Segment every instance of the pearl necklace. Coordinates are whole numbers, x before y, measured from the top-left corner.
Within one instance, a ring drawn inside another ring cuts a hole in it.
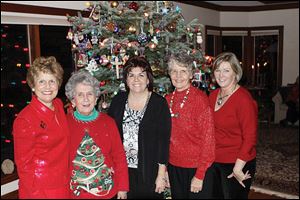
[[[171,117],[175,117],[175,118],[179,117],[179,113],[178,112],[174,114],[172,110],[173,104],[173,102],[175,94],[176,89],[175,89],[172,94],[169,106],[171,108],[169,108],[171,115]],[[184,105],[188,98],[188,95],[190,91],[190,86],[187,90],[185,95],[181,103],[180,104],[180,108],[181,110],[184,106]]]
[[[223,99],[232,94],[236,88],[237,84],[236,84],[232,90],[231,93],[228,94],[223,96],[222,98],[221,95],[221,90],[220,92],[220,96],[217,101],[217,105],[219,105],[219,106],[223,103]]]

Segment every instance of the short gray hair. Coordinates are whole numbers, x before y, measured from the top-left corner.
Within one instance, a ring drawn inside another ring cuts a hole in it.
[[[168,72],[169,74],[172,69],[173,65],[176,63],[181,66],[187,68],[193,75],[194,70],[193,61],[192,55],[191,57],[186,50],[180,50],[177,52],[172,53],[170,57],[169,56],[168,65]]]
[[[228,62],[230,65],[232,69],[235,73],[236,75],[236,79],[238,83],[242,77],[243,73],[243,71],[238,59],[234,53],[230,52],[224,52],[220,54],[214,59],[213,66],[212,65],[213,72],[217,69],[218,69],[221,63],[224,62]]]
[[[88,72],[84,70],[78,70],[80,71],[73,72],[71,76],[66,84],[65,89],[65,94],[70,101],[71,101],[74,99],[75,93],[75,88],[77,84],[81,83],[87,85],[92,86],[94,93],[97,99],[100,95],[100,88],[99,81],[93,76]]]

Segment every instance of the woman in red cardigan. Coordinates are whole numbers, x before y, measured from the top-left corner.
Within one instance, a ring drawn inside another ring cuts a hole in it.
[[[23,198],[30,199],[34,198],[43,199],[52,199],[56,198],[61,199],[68,198],[68,154],[67,154],[69,146],[68,140],[69,134],[65,115],[62,102],[56,96],[61,85],[63,77],[63,69],[53,56],[48,58],[40,57],[35,60],[27,73],[27,82],[34,94],[29,105],[24,108],[18,115],[14,122],[13,132],[14,140],[14,146],[15,160],[19,177],[19,198]]]
[[[71,198],[90,199],[90,198],[105,199],[113,198],[126,199],[129,190],[128,171],[125,154],[117,126],[112,118],[105,114],[98,112],[95,108],[98,98],[100,94],[99,81],[88,72],[82,70],[74,73],[68,81],[65,87],[66,95],[76,109],[73,113],[68,114],[67,119],[71,135],[70,140],[70,173],[71,177],[70,184]]]
[[[217,56],[213,64],[213,70],[215,79],[220,87],[211,93],[209,98],[210,104],[214,111],[216,147],[216,154],[215,161],[209,169],[207,175],[207,179],[211,181],[211,185],[210,190],[214,189],[214,194],[213,198],[238,199],[247,199],[251,183],[255,173],[256,161],[257,123],[257,107],[256,103],[252,98],[249,92],[238,83],[242,76],[242,69],[236,56],[230,52],[225,52]]]

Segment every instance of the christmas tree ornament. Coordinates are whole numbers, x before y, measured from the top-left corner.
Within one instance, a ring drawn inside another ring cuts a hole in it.
[[[147,43],[148,39],[147,34],[143,32],[139,34],[137,40],[138,38],[138,42],[141,44],[143,44]]]
[[[176,30],[177,23],[174,21],[170,23],[167,25],[167,30],[171,32],[175,32]]]
[[[106,83],[106,81],[101,81],[99,85],[100,85],[100,87],[104,86]]]
[[[93,45],[94,45],[98,43],[98,39],[97,36],[93,35],[91,41]]]
[[[122,65],[123,62],[120,60],[119,60],[118,56],[114,56],[113,58],[112,56],[112,61],[110,62],[114,67],[115,65],[116,73],[116,78],[119,79],[120,77],[120,73],[119,69],[120,67],[118,66]]]
[[[108,103],[104,101],[104,103],[103,101],[101,105],[102,109],[107,109],[108,107]]]
[[[181,8],[177,5],[175,9],[176,13],[181,13]]]
[[[126,50],[122,47],[121,46],[120,52],[119,52],[121,57],[124,57],[126,53]]]
[[[79,43],[79,41],[78,34],[75,33],[73,39],[74,42],[77,46]]]
[[[150,40],[155,44],[158,45],[158,41],[157,36],[152,36],[154,37]]]
[[[101,65],[107,65],[109,62],[108,57],[107,59],[106,55],[102,55],[100,58],[101,61]]]
[[[112,32],[117,33],[119,32],[119,28],[120,27],[116,26],[114,27],[114,31]]]
[[[119,4],[118,1],[111,1],[111,7],[114,8],[118,7]]]
[[[112,31],[110,32],[114,32],[115,28],[115,24],[112,22],[108,22],[106,25],[107,30]]]
[[[137,11],[139,8],[138,4],[135,2],[131,2],[128,6],[129,9],[133,9],[133,10]]]
[[[78,35],[78,39],[81,43],[83,41],[84,37],[84,35],[80,34]]]
[[[95,11],[92,15],[91,17],[93,21],[98,22],[100,18],[100,12],[99,11]]]
[[[89,70],[89,73],[93,75],[93,73],[99,70],[98,66],[95,60],[95,59],[92,58],[89,63],[87,67],[85,68],[88,72]]]
[[[203,41],[201,32],[198,32],[197,34],[197,38],[196,42],[199,44],[202,44]]]
[[[81,67],[80,68],[86,65],[87,65],[88,61],[88,58],[86,54],[81,53],[80,55],[79,53],[79,57],[77,63],[77,67]]]
[[[152,22],[150,20],[149,26],[149,30],[150,36],[153,36],[154,32],[154,30]]]
[[[89,49],[93,48],[93,47],[89,39],[86,39],[86,48]]]
[[[134,25],[130,25],[132,26],[129,26],[128,31],[132,33],[135,33],[136,31],[136,27]]]
[[[70,40],[73,40],[73,33],[71,27],[69,30],[66,38]]]
[[[167,15],[169,11],[169,9],[165,7],[161,9],[161,13],[164,15]]]
[[[153,49],[156,48],[156,44],[152,42],[148,44],[149,48]]]

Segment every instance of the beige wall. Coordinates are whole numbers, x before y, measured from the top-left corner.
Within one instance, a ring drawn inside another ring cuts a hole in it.
[[[296,78],[299,74],[299,9],[288,9],[284,10],[264,11],[254,12],[250,12],[246,13],[242,12],[220,12],[220,25],[223,27],[230,27],[234,26],[238,27],[241,26],[246,27],[273,26],[284,26],[283,51],[283,66],[282,81],[282,85],[295,82]]]

